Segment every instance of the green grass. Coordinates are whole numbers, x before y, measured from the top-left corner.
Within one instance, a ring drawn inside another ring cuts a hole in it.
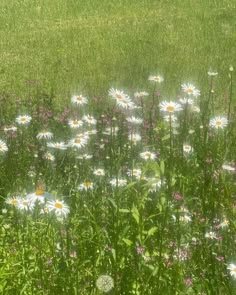
[[[146,87],[146,81],[149,74],[161,73],[165,75],[167,86],[166,95],[173,96],[179,88],[180,82],[190,81],[202,84],[206,79],[206,73],[209,68],[215,69],[222,73],[221,79],[224,83],[226,78],[224,73],[230,64],[235,64],[234,45],[236,40],[234,11],[235,5],[232,1],[203,1],[202,3],[193,1],[159,1],[153,0],[145,1],[137,0],[109,1],[45,0],[15,1],[1,0],[0,7],[1,44],[0,71],[1,75],[0,84],[2,95],[18,96],[27,98],[34,91],[27,81],[37,80],[39,88],[49,93],[53,91],[56,97],[64,98],[76,91],[82,91],[91,95],[107,93],[107,89],[112,86],[138,90]]]

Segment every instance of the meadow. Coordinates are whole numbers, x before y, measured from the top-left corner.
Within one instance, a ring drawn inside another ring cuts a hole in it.
[[[201,294],[224,295],[236,293],[236,185],[236,159],[235,46],[236,42],[234,13],[236,6],[232,1],[173,1],[135,0],[106,1],[2,0],[0,4],[1,41],[0,118],[0,294],[44,295],[131,294],[141,295],[176,294]]]

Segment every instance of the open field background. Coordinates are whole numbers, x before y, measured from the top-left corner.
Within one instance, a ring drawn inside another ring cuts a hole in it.
[[[137,0],[110,1],[100,0],[89,1],[73,0],[19,0],[2,0],[0,4],[0,35],[1,39],[0,48],[0,83],[1,93],[8,95],[13,98],[17,96],[26,97],[37,87],[64,99],[70,94],[78,90],[93,95],[105,94],[111,86],[138,90],[147,87],[146,81],[149,74],[161,73],[165,75],[166,83],[165,87],[166,95],[174,95],[181,82],[191,81],[203,86],[207,78],[207,69],[218,70],[221,75],[220,79],[219,88],[227,78],[225,72],[231,64],[235,63],[236,39],[235,1],[221,0],[192,1],[188,0],[175,1]]]
[[[235,99],[236,1],[216,0],[193,1],[177,0],[0,0],[0,295],[100,295],[106,293],[117,295],[236,295],[236,278],[236,106]],[[150,75],[159,75],[159,82],[150,80]]]

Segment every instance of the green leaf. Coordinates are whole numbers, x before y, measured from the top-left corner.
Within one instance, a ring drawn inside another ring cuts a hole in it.
[[[128,209],[119,209],[119,212],[124,213],[130,213],[130,210]]]
[[[136,206],[134,204],[133,207],[131,211],[132,213],[133,218],[136,220],[137,224],[139,224],[139,221],[140,217],[139,212]]]
[[[122,240],[126,245],[131,246],[133,243],[131,240],[124,238]]]
[[[151,236],[159,229],[155,226],[153,227],[149,230],[148,229],[147,235],[150,236]]]

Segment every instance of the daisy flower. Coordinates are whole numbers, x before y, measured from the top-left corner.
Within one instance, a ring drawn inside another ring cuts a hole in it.
[[[149,151],[144,152],[140,153],[140,157],[144,159],[145,160],[152,160],[156,159],[156,154]]]
[[[51,200],[53,201],[48,201],[46,205],[46,209],[50,212],[56,213],[55,214],[59,217],[66,217],[70,211],[68,205],[65,204],[63,200],[62,201],[58,200]]]
[[[216,72],[208,71],[208,75],[211,76],[217,76],[218,74],[218,72]]]
[[[17,127],[13,126],[9,126],[11,127],[4,127],[4,132],[16,132],[17,131]]]
[[[81,106],[88,103],[88,102],[87,98],[81,95],[74,95],[73,97],[72,95],[71,102],[76,105]]]
[[[32,119],[32,117],[28,115],[21,115],[16,118],[16,123],[18,123],[20,125],[26,125],[30,123]]]
[[[222,167],[222,169],[229,171],[236,171],[236,168],[232,166],[227,164],[223,164]]]
[[[141,169],[132,169],[127,171],[127,175],[130,177],[132,177],[132,176],[136,178],[140,178],[142,173]]]
[[[200,108],[199,107],[195,105],[191,105],[191,109],[189,109],[193,112],[198,113],[200,112]]]
[[[150,182],[150,187],[148,191],[151,192],[157,192],[161,186],[162,185],[162,181],[161,180],[157,180],[154,178],[155,179],[151,179]]]
[[[97,130],[95,129],[91,130],[89,130],[84,133],[84,134],[88,136],[91,135],[96,135],[97,134]]]
[[[87,144],[87,140],[83,138],[79,137],[75,137],[77,138],[74,138],[68,142],[68,146],[70,147],[74,147],[78,148],[78,149],[83,147]]]
[[[131,116],[132,117],[127,117],[126,120],[130,123],[135,124],[133,125],[138,125],[143,123],[143,119],[137,117]]]
[[[110,180],[110,183],[112,187],[122,187],[126,186],[127,182],[127,181],[126,179],[116,178],[112,178],[114,179]]]
[[[116,101],[117,105],[125,109],[130,109],[134,108],[135,105],[134,104],[131,100],[131,98],[130,100],[127,96],[127,98],[124,98]]]
[[[236,265],[232,263],[228,265],[227,269],[230,270],[230,275],[234,278],[236,278]]]
[[[142,92],[135,92],[134,95],[135,98],[141,98],[149,95],[150,94],[144,91],[140,91]]]
[[[200,91],[197,89],[196,88],[193,84],[187,83],[183,84],[182,83],[181,87],[184,93],[189,94],[187,95],[191,95],[195,97],[200,96]]]
[[[227,118],[219,116],[216,117],[211,119],[210,122],[210,127],[217,129],[222,129],[228,125],[228,121]]]
[[[96,125],[97,121],[93,116],[89,115],[85,115],[84,114],[83,119],[86,123],[93,125]]]
[[[23,198],[19,199],[19,201],[17,205],[17,208],[21,210],[32,211],[35,205],[36,204],[32,202],[28,199],[26,198]]]
[[[185,98],[180,98],[179,101],[181,104],[186,105],[193,105],[194,101],[193,99],[187,98],[183,97]]]
[[[5,201],[6,203],[10,205],[17,206],[18,205],[21,198],[19,196],[15,196],[13,197],[7,197]]]
[[[180,104],[170,101],[171,102],[166,101],[162,101],[164,102],[161,102],[159,106],[161,111],[163,111],[171,113],[178,111],[181,111],[182,110],[182,106]]]
[[[8,151],[8,148],[5,142],[1,140],[0,141],[0,153],[4,153]]]
[[[91,155],[84,153],[86,154],[82,154],[78,156],[77,155],[77,159],[82,159],[86,160],[94,158],[93,157],[93,155]]]
[[[74,129],[77,128],[81,127],[83,125],[83,121],[81,120],[76,120],[78,119],[74,120],[69,120],[68,123],[69,126]]]
[[[88,191],[93,189],[94,187],[93,183],[88,181],[84,181],[86,182],[81,183],[78,188],[80,191]]]
[[[117,135],[117,134],[119,130],[119,128],[115,126],[111,127],[107,127],[105,130],[104,132],[103,130],[103,134],[108,135]]]
[[[151,81],[157,82],[160,83],[164,81],[164,78],[162,76],[158,75],[156,76],[149,76],[148,80]]]
[[[229,225],[229,220],[225,218],[223,220],[219,225],[219,227],[223,229],[223,228],[227,228]]]
[[[205,235],[206,238],[212,239],[216,239],[217,237],[215,232],[209,231],[211,232],[207,232]]]
[[[36,189],[35,192],[29,194],[25,197],[32,203],[34,203],[38,202],[42,204],[45,203],[46,198],[49,198],[51,195],[49,193],[45,192],[44,187],[43,185],[39,185]]]
[[[45,140],[49,139],[52,139],[53,135],[54,134],[46,130],[42,130],[44,131],[39,132],[37,136],[36,135],[37,139],[47,139]]]
[[[191,216],[190,216],[186,214],[181,216],[180,215],[179,220],[182,222],[187,223],[191,221]]]
[[[183,147],[183,151],[186,153],[190,153],[194,150],[193,149],[190,145],[186,144],[184,144]]]
[[[166,115],[163,117],[164,121],[169,122],[170,122],[171,119],[171,122],[176,122],[177,121],[177,117],[176,116],[172,114],[170,117],[170,115]]]
[[[51,143],[47,143],[47,145],[49,148],[53,148],[59,150],[66,150],[67,148],[67,144],[66,146],[65,142],[49,142]]]
[[[95,169],[93,172],[94,175],[99,176],[104,176],[105,174],[105,173],[104,169],[98,168],[100,169]]]
[[[44,159],[54,162],[52,161],[55,161],[55,157],[52,153],[48,152],[46,152],[43,156]]]
[[[120,100],[125,99],[130,97],[128,95],[124,93],[124,91],[119,90],[112,88],[111,88],[108,93],[110,97],[111,95],[111,97],[116,100]]]
[[[133,133],[128,135],[128,139],[136,145],[138,141],[141,141],[142,137],[137,133]]]

